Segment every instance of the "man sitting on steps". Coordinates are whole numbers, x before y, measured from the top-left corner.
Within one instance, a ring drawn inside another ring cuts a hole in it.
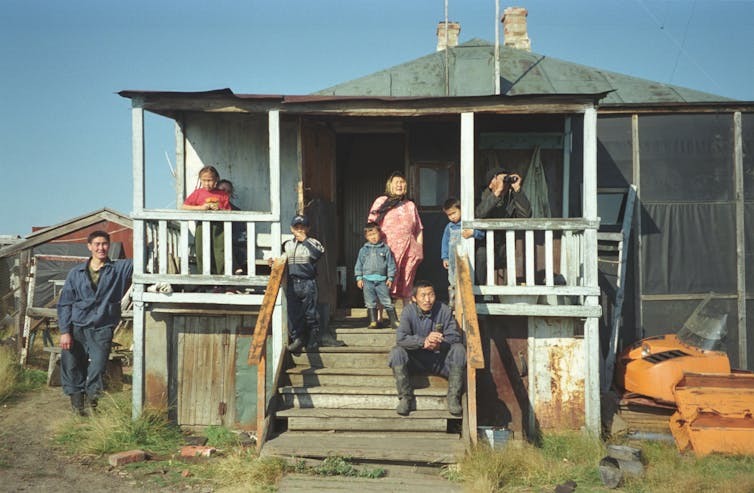
[[[412,303],[405,307],[401,315],[400,323],[396,336],[396,345],[391,349],[388,365],[393,369],[399,401],[396,412],[404,416],[409,415],[411,410],[415,408],[413,392],[410,380],[410,373],[429,373],[448,377],[448,388],[447,399],[448,411],[456,417],[462,414],[461,396],[466,357],[463,339],[455,320],[448,306],[436,300],[433,286],[427,281],[416,281],[413,288]]]

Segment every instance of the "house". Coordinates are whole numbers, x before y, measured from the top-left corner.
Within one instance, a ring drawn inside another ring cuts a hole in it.
[[[104,230],[110,234],[111,240],[110,258],[131,258],[133,241],[131,218],[117,211],[103,208],[49,227],[35,228],[31,234],[0,249],[0,260],[7,262],[11,261],[15,264],[14,283],[17,287],[13,311],[23,363],[26,359],[31,348],[37,328],[56,318],[55,302],[68,272],[72,266],[89,258],[90,254],[86,246],[88,234],[96,230]]]
[[[228,89],[204,92],[120,91],[132,101],[134,156],[134,315],[135,343],[134,412],[145,403],[173,406],[179,425],[225,424],[258,430],[268,411],[266,393],[274,389],[284,358],[284,296],[279,297],[272,315],[272,338],[262,340],[271,356],[254,371],[246,361],[269,276],[264,258],[276,256],[290,216],[305,209],[313,218],[314,229],[327,247],[321,292],[327,315],[356,306],[359,300],[349,273],[361,240],[361,228],[369,206],[394,168],[405,171],[425,227],[425,238],[438,238],[446,221],[439,205],[447,196],[460,195],[464,225],[488,231],[506,230],[511,247],[507,253],[508,276],[500,282],[473,286],[475,295],[493,297],[477,302],[484,362],[470,382],[477,394],[477,410],[469,419],[531,433],[539,429],[586,428],[597,433],[600,422],[600,280],[598,238],[601,216],[616,224],[632,183],[638,192],[635,234],[629,253],[622,342],[672,329],[703,293],[716,288],[737,310],[737,350],[730,355],[744,368],[752,351],[746,335],[745,246],[746,191],[751,189],[752,156],[743,154],[754,138],[753,104],[580,66],[505,46],[473,40],[404,64],[304,96],[235,94]],[[241,211],[215,213],[146,209],[144,198],[144,110],[175,120],[179,202],[193,190],[198,169],[210,163],[235,183]],[[525,175],[530,170],[543,177],[534,191],[540,212],[533,220],[478,220],[472,216],[485,171],[502,163]],[[197,221],[223,221],[226,234],[226,265],[230,265],[230,232],[234,223],[245,224],[249,241],[246,275],[196,273],[190,266],[190,232]],[[419,275],[441,285],[445,274],[438,269],[439,246],[428,240]],[[190,285],[244,286],[245,294],[191,292]],[[155,239],[158,270],[146,272],[147,230]],[[506,19],[520,23],[525,10],[506,10]],[[172,293],[149,291],[158,283],[171,283]]]

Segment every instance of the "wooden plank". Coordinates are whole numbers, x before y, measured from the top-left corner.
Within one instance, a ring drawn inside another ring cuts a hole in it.
[[[164,220],[177,222],[188,221],[213,221],[252,222],[275,222],[275,217],[268,212],[250,211],[193,211],[177,209],[149,209],[132,213],[133,219],[148,221]]]
[[[144,118],[143,99],[137,97],[132,100],[132,148],[133,200],[133,212],[138,212],[144,209],[145,203],[145,151],[144,128]]]
[[[134,419],[140,417],[143,404],[145,384],[144,346],[145,336],[145,324],[144,303],[138,300],[139,296],[143,293],[144,286],[140,284],[132,284],[133,308],[133,349],[132,404],[132,415]]]
[[[247,270],[247,275],[251,277],[256,276],[256,259],[255,255],[256,249],[256,224],[252,222],[246,222],[247,230],[246,260]]]
[[[280,172],[281,158],[280,135],[280,114],[279,110],[271,110],[268,114],[268,133],[269,151],[270,199],[270,211],[274,221],[280,221],[280,217],[281,177]]]
[[[590,218],[527,218],[525,219],[475,219],[472,221],[462,221],[462,227],[470,229],[495,230],[532,230],[541,231],[545,230],[562,231],[581,231],[589,229],[599,229],[600,219]]]
[[[472,287],[473,283],[471,277],[467,254],[462,256],[457,251],[456,254],[457,289],[462,301],[463,307],[463,329],[466,333],[467,353],[467,363],[472,368],[484,368],[484,355],[482,350],[481,337],[477,317],[476,307]]]
[[[256,430],[264,430],[266,414],[267,391],[266,378],[266,351],[262,350],[258,356],[257,361],[257,401]],[[266,337],[264,341],[266,344]]]
[[[636,322],[636,326],[634,335],[636,340],[643,339],[643,321],[643,302],[644,282],[642,273],[644,264],[643,255],[642,214],[636,214],[636,233],[635,238],[636,254],[633,269],[636,277],[635,288],[636,310],[635,318]],[[637,186],[637,209],[641,211],[641,201],[640,196],[641,192],[640,139],[638,114],[632,114],[631,119],[632,165],[632,182]]]
[[[223,238],[224,274],[228,276],[233,275],[234,270],[233,255],[233,234],[232,229],[233,223],[229,221],[223,221],[223,227],[224,233]]]
[[[241,285],[252,286],[266,286],[269,280],[269,276],[238,276],[214,275],[210,276],[192,275],[188,280],[185,275],[177,274],[134,274],[133,279],[135,283],[147,284],[158,283],[166,283],[180,285],[189,283],[197,285],[214,285],[237,286]]]
[[[284,276],[287,260],[286,256],[280,256],[273,263],[271,274],[256,323],[248,358],[248,364],[253,365],[259,364],[262,353],[265,349],[267,336],[271,321],[276,299]]]
[[[534,277],[535,267],[534,263],[535,259],[534,250],[534,230],[526,230],[525,235],[525,249],[526,251],[525,255],[526,277],[526,285],[530,286],[534,285]]]
[[[745,209],[743,151],[742,127],[741,112],[735,112],[733,116],[734,132],[734,142],[733,157],[735,185],[736,243],[736,257],[737,275],[736,279],[737,289],[737,315],[738,343],[738,361],[736,367],[741,368],[749,368],[748,361],[748,345],[746,299],[746,261],[747,254],[745,240]]]
[[[476,382],[476,369],[470,365],[467,365],[467,407],[468,411],[467,416],[468,424],[467,428],[472,445],[476,445],[478,442],[477,428],[478,430],[477,413]]]
[[[21,340],[20,364],[25,365],[27,361],[29,352],[32,350],[30,346],[31,340],[30,335],[32,318],[28,316],[29,308],[33,307],[33,301],[36,284],[36,276],[37,262],[35,257],[31,257],[26,296],[27,317],[26,315],[23,319],[23,330]]]
[[[506,238],[506,284],[509,286],[516,286],[516,260],[515,249],[516,245],[515,236],[515,231],[511,230],[506,230],[505,234]],[[495,284],[495,282],[488,279],[488,284]]]
[[[396,414],[394,409],[342,409],[312,408],[290,408],[286,409],[280,410],[275,414],[279,417],[335,418],[374,419],[384,419],[397,418],[406,421],[416,421],[424,419],[460,419],[452,415],[446,410],[420,410],[412,411],[410,415],[405,417]]]
[[[548,286],[554,286],[554,267],[553,244],[553,234],[552,230],[546,230],[545,233],[545,284]]]
[[[160,274],[168,274],[168,246],[167,221],[161,219],[158,223],[158,229],[156,241],[158,252],[158,270]]]
[[[462,221],[468,221],[474,219],[474,195],[475,183],[474,176],[475,172],[474,159],[475,148],[474,143],[474,114],[467,112],[460,115],[461,134],[460,135],[460,170],[461,192],[460,196]],[[463,240],[464,246],[470,251],[474,251],[474,239],[470,238]],[[471,263],[472,267],[475,267],[475,260],[472,254]]]
[[[180,269],[180,276],[182,277],[188,276],[190,272],[189,259],[189,223],[186,221],[181,221],[180,224],[179,249]]]
[[[152,303],[179,303],[231,305],[241,306],[258,305],[262,304],[263,296],[258,294],[212,293],[160,293],[144,292],[141,296],[140,301]],[[135,293],[134,300],[137,300]]]
[[[486,285],[490,286],[496,284],[495,263],[496,251],[494,241],[494,231],[488,230],[486,233],[486,245],[485,249],[486,259]]]
[[[479,303],[477,306],[477,313],[481,315],[501,315],[524,316],[552,317],[599,318],[602,312],[600,305],[538,305],[516,304],[484,303]]]
[[[256,429],[257,447],[257,451],[261,450],[269,436],[274,430],[274,417],[277,411],[277,407],[279,404],[279,399],[275,398],[270,398],[265,411],[265,416],[262,429]],[[280,381],[283,374],[285,361],[284,354],[280,354],[272,360],[277,362],[275,372],[271,385],[273,393],[280,387]],[[284,353],[284,348],[279,351]]]
[[[430,419],[410,420],[398,415],[393,411],[393,416],[389,418],[381,418],[355,419],[351,417],[340,418],[336,417],[292,417],[288,418],[288,430],[297,431],[310,430],[325,431],[329,430],[336,431],[404,431],[408,432],[427,431],[440,431],[444,432],[447,428],[447,420],[442,418]]]

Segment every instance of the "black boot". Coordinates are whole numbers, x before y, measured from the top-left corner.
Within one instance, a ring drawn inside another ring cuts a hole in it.
[[[302,348],[304,347],[304,343],[302,339],[300,337],[296,337],[287,347],[288,351],[293,354],[297,355],[301,353]]]
[[[461,397],[463,386],[464,367],[452,366],[449,369],[448,383],[447,404],[449,413],[455,416],[461,416],[463,412]]]
[[[377,309],[375,308],[369,308],[367,309],[369,321],[368,329],[378,329],[379,325],[377,317]]]
[[[390,325],[392,329],[397,331],[399,324],[398,318],[395,309],[395,308],[390,307],[392,308],[386,308],[387,313],[389,318]]]
[[[98,399],[97,397],[91,398],[88,397],[87,399],[91,414],[96,414],[97,412],[98,403]]]
[[[333,330],[329,326],[321,332],[320,337],[320,347],[341,347],[347,345],[342,341],[338,340]]]
[[[70,395],[71,406],[73,413],[82,416],[86,416],[86,413],[84,409],[84,393],[76,393]]]
[[[396,412],[400,415],[407,417],[414,406],[413,390],[411,386],[410,379],[406,366],[393,366],[393,374],[396,382],[396,386],[399,402],[396,408]]]
[[[307,352],[316,352],[319,348],[319,329],[312,329],[309,333],[309,338],[306,347]]]

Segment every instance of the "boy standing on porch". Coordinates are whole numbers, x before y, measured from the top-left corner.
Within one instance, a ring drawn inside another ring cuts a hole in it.
[[[287,293],[289,334],[291,341],[288,347],[289,352],[296,354],[306,345],[307,351],[316,351],[319,346],[319,335],[320,329],[317,309],[318,299],[318,289],[316,281],[316,263],[324,253],[324,247],[319,241],[308,236],[310,226],[308,218],[304,215],[295,215],[291,222],[291,231],[294,238],[283,243],[283,251],[287,256],[288,276]]]
[[[462,229],[460,221],[461,217],[460,200],[454,197],[450,197],[443,203],[443,210],[449,221],[444,230],[442,238],[441,249],[441,258],[443,266],[448,272],[448,278],[449,286],[448,288],[449,300],[448,306],[453,310],[455,309],[455,254],[457,246],[461,243],[461,239],[467,239],[473,237],[477,240],[484,240],[484,234],[481,230]]]
[[[364,302],[367,309],[370,322],[368,328],[373,329],[379,328],[379,321],[377,315],[377,300],[384,307],[388,315],[392,328],[397,330],[398,326],[397,315],[390,296],[389,289],[392,285],[396,272],[395,260],[389,247],[383,242],[379,225],[373,222],[368,222],[365,227],[364,232],[366,241],[359,252],[354,270],[357,286],[363,290]]]

